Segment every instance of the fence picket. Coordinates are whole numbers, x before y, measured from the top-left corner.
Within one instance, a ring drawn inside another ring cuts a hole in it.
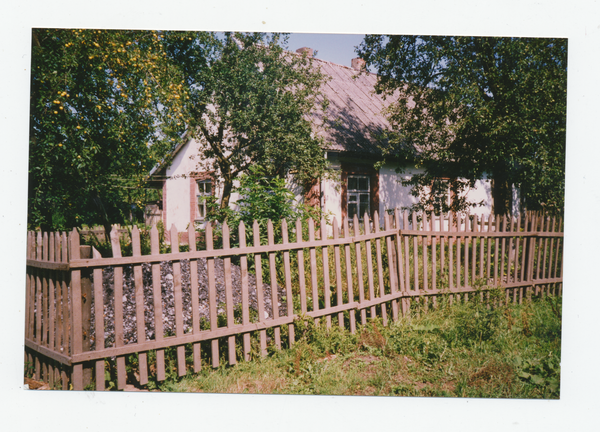
[[[191,298],[192,320],[192,333],[196,335],[200,333],[199,294],[198,269],[198,261],[194,259],[190,259],[190,280]],[[198,342],[192,345],[193,365],[193,369],[195,373],[199,372],[201,369],[201,344]],[[189,250],[193,252],[197,250],[196,243],[196,232],[192,223],[188,228],[188,238]]]
[[[71,314],[72,322],[71,332],[72,350],[73,355],[81,353],[83,349],[82,318],[81,283],[81,270],[73,270],[71,276],[71,304],[72,310]],[[83,390],[83,363],[73,365],[72,380],[73,390]],[[70,255],[71,259],[78,259],[80,256],[80,247],[78,231],[75,228],[70,234]]]
[[[152,263],[152,273],[154,317],[155,335],[155,341],[161,341],[164,337],[162,305],[161,280],[161,263]],[[162,381],[165,380],[165,353],[164,349],[156,349],[156,376],[158,381]],[[157,228],[155,224],[151,229],[150,235],[151,239],[151,254],[155,256],[160,254],[159,236]]]
[[[218,327],[217,304],[215,273],[215,259],[211,257],[207,259],[207,276],[209,288],[208,292],[209,302],[209,314],[210,330],[214,332]],[[219,340],[216,338],[211,340],[211,350],[212,368],[219,368]],[[213,232],[212,223],[209,222],[206,227],[205,233],[206,243],[206,249],[210,251],[214,249],[213,242]]]
[[[293,316],[293,297],[291,279],[290,251],[284,251],[283,255],[284,261],[284,274],[286,290],[286,297],[287,315],[288,317]],[[281,222],[282,232],[282,244],[289,244],[289,235],[287,222],[284,218]],[[292,347],[295,341],[294,325],[289,323],[288,328],[288,336],[289,346]]]
[[[300,307],[301,313],[306,314],[307,312],[306,282],[305,270],[304,265],[304,251],[300,248],[297,252],[298,273],[300,294]],[[296,219],[296,243],[300,244],[303,243],[302,233],[303,233],[302,223],[300,219]]]
[[[95,349],[97,350],[105,348],[105,333],[104,310],[103,287],[103,272],[101,268],[95,268],[93,271],[93,281],[95,324]],[[95,369],[96,390],[101,391],[105,389],[105,363],[104,359],[96,360]],[[101,254],[94,248],[92,248],[92,257],[96,259],[101,258]]]
[[[372,257],[372,249],[371,240],[365,240],[365,250],[367,269],[368,284],[369,300],[374,300],[375,296],[374,283],[374,279]],[[367,211],[363,216],[364,228],[365,234],[370,234],[370,223]],[[376,316],[376,310],[375,306],[371,306],[370,313],[371,319],[374,319]]]
[[[264,301],[263,284],[262,273],[261,254],[257,252],[254,256],[255,260],[255,266],[256,288],[258,311],[258,321],[261,322],[265,320]],[[266,335],[266,330],[260,330],[259,334],[261,350],[261,354],[264,358],[267,354]],[[257,221],[254,221],[253,226],[253,230],[254,246],[260,246],[260,236],[259,225]]]
[[[279,319],[279,311],[278,288],[276,273],[276,269],[275,252],[271,252],[268,257],[269,261],[269,271],[271,291],[271,298],[272,314],[273,320]],[[274,234],[272,221],[268,220],[267,226],[268,244],[270,246],[274,245]],[[274,338],[275,346],[279,349],[281,349],[281,342],[280,327],[276,326],[274,329]]]
[[[398,290],[397,259],[394,254],[395,250],[394,238],[398,236],[395,234],[393,238],[391,235],[386,236],[386,248],[390,282],[390,290],[391,294],[396,294]],[[399,311],[397,298],[391,301],[392,311],[392,319],[395,323],[398,319],[398,315]],[[392,214],[385,214],[384,221],[384,231],[392,231]]]
[[[378,286],[378,290],[377,297],[382,298],[385,294],[385,290],[383,272],[382,253],[381,240],[379,237],[375,240],[376,244],[376,256],[377,264]],[[387,327],[388,320],[386,303],[381,303],[381,313],[383,325]],[[377,211],[375,211],[373,221],[374,228],[374,232],[376,233],[380,232],[379,221],[379,216]],[[387,218],[384,212],[384,218],[388,219]],[[390,270],[390,276],[392,271]]]
[[[353,302],[354,300],[353,279],[351,261],[351,248],[349,243],[346,243],[344,253],[345,257],[346,269],[346,277],[347,283],[348,301]],[[350,310],[350,330],[353,335],[356,330],[356,318],[354,310]],[[349,239],[351,236],[348,218],[343,219],[344,238]]]
[[[331,308],[330,276],[329,267],[328,246],[326,245],[322,247],[322,248],[323,278],[324,304],[324,308],[327,309]],[[323,217],[320,222],[320,235],[323,240],[327,239],[327,227],[326,222]],[[325,320],[326,318],[326,326],[328,329],[331,328],[331,315],[327,314]]]
[[[146,342],[145,321],[144,312],[145,306],[142,265],[133,265],[135,295],[136,325],[137,343]],[[142,386],[148,384],[148,376],[147,353],[143,352],[138,354],[139,370],[139,381]],[[142,256],[141,248],[140,232],[137,226],[134,226],[131,233],[132,251],[132,256]],[[103,315],[95,315],[98,317]],[[103,364],[101,369],[104,369]]]
[[[246,254],[242,254],[240,258],[241,284],[242,298],[242,324],[247,326],[250,322],[249,305],[249,287],[248,264],[248,258]],[[243,357],[245,361],[250,361],[250,356],[251,346],[250,333],[243,333]],[[246,247],[246,234],[245,225],[242,220],[239,225],[238,230],[240,246],[241,250]]]
[[[115,266],[114,271],[114,298],[115,340],[115,346],[120,347],[124,346],[124,332],[123,323],[124,319],[123,312],[123,266]],[[125,388],[126,382],[125,356],[117,356],[116,360],[117,368],[117,388],[121,390]],[[114,225],[111,234],[111,242],[113,257],[121,257],[120,237]]]
[[[356,215],[351,233],[349,219],[343,220],[343,237],[337,219],[333,220],[333,238],[326,238],[326,223],[322,219],[317,240],[313,221],[309,221],[309,240],[304,242],[301,222],[296,220],[296,243],[290,243],[287,222],[281,221],[282,242],[275,244],[273,224],[267,226],[267,245],[261,245],[258,222],[253,225],[254,246],[247,248],[245,226],[240,224],[240,247],[231,249],[228,225],[223,224],[223,250],[214,251],[213,226],[208,224],[206,231],[207,252],[197,251],[194,229],[188,229],[190,252],[179,252],[178,232],[172,227],[170,233],[172,252],[161,257],[156,226],[151,229],[151,256],[142,256],[140,230],[134,226],[131,232],[132,257],[121,257],[119,234],[115,228],[111,237],[114,258],[103,259],[95,249],[89,258],[76,230],[70,233],[68,241],[65,233],[28,233],[25,323],[26,362],[33,363],[34,375],[54,388],[58,379],[66,390],[70,378],[74,389],[81,390],[87,385],[89,365],[95,365],[96,390],[104,389],[105,360],[117,358],[117,389],[126,386],[125,358],[136,353],[139,359],[139,380],[142,385],[149,381],[148,351],[156,350],[156,379],[165,380],[165,347],[176,348],[178,375],[186,373],[185,344],[192,344],[195,372],[201,369],[201,344],[210,341],[213,367],[218,367],[220,337],[228,340],[229,364],[236,363],[235,341],[238,335],[243,338],[241,357],[250,359],[250,334],[257,331],[261,340],[261,354],[266,355],[266,330],[273,328],[275,345],[281,347],[280,326],[288,326],[289,346],[294,345],[294,310],[301,310],[314,320],[326,318],[328,328],[337,314],[338,325],[344,328],[344,314],[348,311],[350,331],[356,332],[355,311],[360,311],[362,324],[367,323],[367,308],[371,317],[381,316],[387,326],[390,303],[394,320],[398,319],[398,299],[404,315],[408,314],[412,297],[423,296],[423,308],[436,307],[436,296],[444,285],[443,278],[449,277],[451,293],[458,300],[465,299],[478,287],[478,281],[486,272],[489,284],[504,285],[505,301],[522,301],[524,287],[531,287],[543,295],[562,294],[562,220],[535,213],[526,213],[524,229],[520,218],[466,216],[449,213],[447,224],[442,215],[423,214],[420,224],[412,213],[412,230],[407,211],[402,216],[404,224],[400,227],[400,212],[396,210],[393,216],[385,213],[383,231],[376,211],[372,223],[365,214],[363,233]],[[165,339],[162,320],[161,264],[171,260],[173,271],[173,295],[175,302],[175,336]],[[103,271],[108,264],[113,267],[115,345],[105,348]],[[147,341],[143,280],[145,263],[151,264],[155,328],[155,337]],[[198,264],[205,259],[207,263],[210,330],[200,330],[200,294]],[[223,262],[227,326],[218,327],[215,264],[221,258]],[[192,326],[186,333],[183,311],[184,294],[182,261],[189,259]],[[250,252],[254,256],[259,322],[251,323],[248,258]],[[234,321],[233,278],[235,256],[239,258],[242,314],[240,325]],[[262,277],[262,253],[268,258],[273,316],[266,316]],[[309,248],[313,299],[309,311],[302,284],[305,280],[303,246]],[[294,304],[291,251],[298,253],[300,304]],[[87,346],[91,319],[85,315],[84,305],[92,299],[95,317],[95,347]],[[124,269],[131,264],[135,299],[124,298]],[[283,267],[286,311],[279,310],[277,273]],[[124,341],[124,319],[134,320],[136,339]],[[135,302],[134,317],[123,309],[126,300]],[[343,263],[345,265],[348,302],[344,303]],[[84,285],[94,275],[90,295],[84,293]],[[335,301],[331,300],[332,274],[335,279]],[[323,293],[319,284],[321,258]],[[330,262],[330,246],[334,254]],[[365,270],[368,284],[365,288]]]
[[[231,258],[226,256],[223,260],[224,266],[225,301],[226,309],[226,317],[227,327],[231,328],[235,325],[234,316],[233,293],[231,271]],[[230,336],[227,338],[228,344],[228,361],[231,366],[237,363],[235,348],[235,336]],[[223,249],[230,249],[230,231],[227,223],[226,222],[222,224],[223,244]]]
[[[359,305],[361,318],[361,322],[363,325],[366,324],[367,317],[366,316],[366,309],[361,307],[365,300],[364,284],[363,275],[362,257],[361,248],[361,244],[358,240],[355,244],[356,263],[357,273],[357,280],[359,299]],[[355,213],[353,220],[353,224],[354,236],[360,236],[360,229],[358,217]]]
[[[343,305],[343,288],[341,270],[341,261],[340,246],[335,244],[334,249],[334,256],[336,280],[336,306]],[[334,216],[332,223],[333,238],[338,240],[339,236],[339,229],[337,220]],[[344,327],[344,317],[343,312],[338,312],[338,326],[343,329]]]
[[[312,310],[317,312],[318,308],[318,293],[317,276],[316,255],[316,251],[315,247],[310,247],[309,251],[311,281],[312,305]],[[309,242],[315,242],[315,237],[314,222],[311,218],[308,221],[309,238]],[[320,322],[317,318],[316,323]]]

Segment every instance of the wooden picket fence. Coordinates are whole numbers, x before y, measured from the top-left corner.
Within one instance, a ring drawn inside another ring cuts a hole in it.
[[[122,256],[118,234],[111,237],[113,257],[104,258],[89,246],[81,246],[79,233],[28,233],[25,362],[35,379],[48,383],[51,388],[105,390],[106,370],[116,370],[116,387],[123,390],[127,383],[126,362],[135,359],[139,384],[144,385],[151,379],[164,380],[170,364],[165,359],[165,350],[174,349],[177,375],[185,375],[190,367],[197,373],[205,362],[218,368],[224,353],[229,364],[267,353],[268,345],[278,348],[294,345],[294,320],[312,318],[329,327],[336,324],[353,332],[370,318],[380,317],[385,325],[402,316],[436,306],[437,296],[448,296],[454,301],[465,301],[470,294],[498,286],[506,290],[506,301],[521,302],[532,295],[562,294],[563,220],[528,212],[524,218],[413,214],[397,211],[383,215],[383,229],[377,213],[372,220],[332,221],[330,238],[324,220],[316,230],[313,220],[288,227],[286,220],[281,222],[281,241],[276,244],[273,223],[268,223],[266,241],[261,243],[261,231],[256,221],[248,234],[242,223],[237,234],[239,244],[231,248],[229,227],[224,223],[217,234],[209,224],[204,234],[205,248],[199,251],[191,240],[187,251],[181,251],[175,226],[170,233],[172,251],[161,253],[156,226],[144,237],[135,226],[131,231],[131,256]],[[175,331],[165,334],[163,327],[165,285],[161,281],[161,267],[171,265],[174,303]],[[114,306],[113,340],[106,342],[105,299]],[[232,268],[238,268],[241,276],[241,299],[236,303],[233,296]],[[135,318],[136,339],[124,339],[124,321]],[[134,288],[127,294],[124,290],[124,272],[132,274]],[[255,307],[249,301],[249,277],[255,281]],[[223,281],[216,281],[215,262],[222,261]],[[134,296],[135,310],[125,310],[126,295]],[[224,286],[225,302],[218,305],[217,284]],[[198,266],[204,266],[207,276],[204,284],[198,278]],[[141,254],[143,238],[149,242],[149,254]],[[144,287],[144,274],[151,279],[151,286]],[[111,277],[112,288],[105,287],[105,277]],[[206,318],[201,318],[200,309],[209,310]],[[265,296],[265,287],[271,287],[270,299]],[[197,238],[191,227],[186,236]],[[192,317],[185,323],[184,312]],[[95,315],[95,326],[89,325]],[[217,240],[223,245],[215,249]]]

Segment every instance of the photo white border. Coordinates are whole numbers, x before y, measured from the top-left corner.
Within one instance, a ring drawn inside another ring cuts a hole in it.
[[[563,1],[510,0],[501,2],[424,0],[419,2],[335,0],[277,1],[141,1],[109,0],[84,6],[81,1],[24,1],[4,6],[0,19],[2,36],[2,80],[0,102],[2,195],[0,200],[2,289],[0,387],[3,414],[8,415],[7,424],[17,430],[159,430],[278,430],[377,430],[383,427],[410,430],[505,431],[509,430],[578,431],[600,430],[598,355],[598,276],[591,272],[600,267],[597,260],[599,240],[597,217],[600,201],[598,125],[600,30],[600,9],[597,3],[583,0]],[[222,30],[353,33],[454,34],[497,36],[569,37],[566,209],[561,400],[552,401],[425,398],[175,394],[25,391],[22,385],[25,264],[30,45],[31,27],[120,28]]]

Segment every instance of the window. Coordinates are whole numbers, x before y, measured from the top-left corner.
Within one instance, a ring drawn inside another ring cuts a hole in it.
[[[212,195],[212,181],[209,179],[205,180],[200,180],[196,182],[197,188],[197,219],[204,220],[206,216],[207,212],[206,201],[205,197]]]
[[[370,180],[369,176],[353,175],[348,175],[347,180],[347,214],[349,219],[353,219],[355,215],[357,215],[361,221],[365,213],[370,214]]]

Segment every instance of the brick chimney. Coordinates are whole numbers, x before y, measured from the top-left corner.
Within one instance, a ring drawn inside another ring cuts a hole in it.
[[[312,58],[314,53],[314,50],[311,48],[305,47],[303,47],[296,50],[297,53],[302,55],[302,54],[306,53],[307,55],[307,57]]]
[[[364,70],[366,66],[366,62],[363,59],[359,58],[355,58],[351,60],[351,65],[352,69],[357,70],[355,71],[360,71]]]

